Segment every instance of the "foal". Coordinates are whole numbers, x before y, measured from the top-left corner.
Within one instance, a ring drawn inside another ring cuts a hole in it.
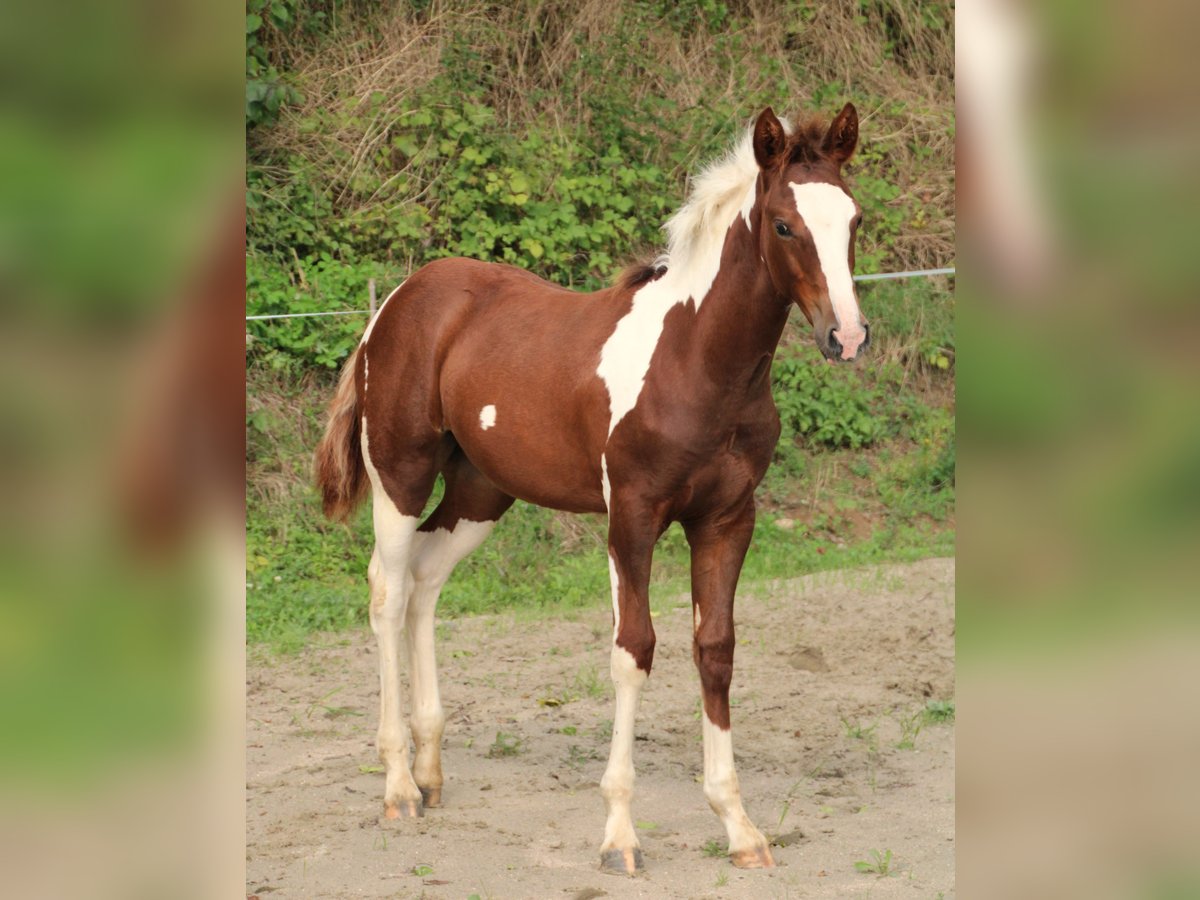
[[[841,168],[857,144],[857,112],[848,103],[827,128],[813,121],[790,130],[767,108],[730,155],[698,177],[689,200],[666,225],[669,238],[666,261],[625,275],[615,287],[589,294],[570,292],[513,267],[464,259],[439,260],[420,269],[387,298],[345,367],[315,461],[327,516],[344,519],[371,486],[376,544],[369,568],[370,620],[380,648],[381,709],[377,748],[386,767],[385,815],[417,816],[441,803],[440,745],[444,724],[434,660],[434,606],[454,566],[481,543],[515,498],[566,511],[607,513],[613,620],[611,671],[616,697],[610,757],[600,786],[608,810],[600,863],[605,870],[633,874],[643,866],[631,815],[634,724],[639,695],[651,669],[655,643],[647,596],[653,548],[671,521],[681,522],[691,549],[694,655],[703,693],[704,793],[728,832],[731,861],[742,868],[774,865],[767,842],[744,812],[734,767],[728,696],[733,666],[735,585],[754,529],[756,487],[765,472],[781,429],[771,392],[770,365],[792,303],[801,308],[825,357],[852,361],[869,342],[851,277],[860,210],[841,179]],[[405,639],[410,657],[412,766],[401,698],[400,641]],[[418,520],[440,472],[446,485],[443,500],[423,523]]]

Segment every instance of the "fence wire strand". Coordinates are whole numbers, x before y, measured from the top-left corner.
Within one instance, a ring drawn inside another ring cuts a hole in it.
[[[885,273],[857,275],[853,277],[855,282],[865,282],[916,277],[928,277],[942,275],[954,276],[956,271],[954,267],[941,268]],[[359,315],[370,314],[371,310],[338,310],[281,314],[249,315],[245,317],[246,321],[256,321],[297,318],[345,315]]]

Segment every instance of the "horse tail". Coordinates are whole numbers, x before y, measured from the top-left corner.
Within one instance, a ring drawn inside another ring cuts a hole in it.
[[[325,517],[344,522],[364,497],[369,482],[366,476],[361,450],[360,423],[361,405],[356,386],[356,371],[362,348],[361,343],[347,361],[342,371],[335,395],[330,405],[325,433],[316,450],[314,458],[314,476],[323,498],[323,509]]]

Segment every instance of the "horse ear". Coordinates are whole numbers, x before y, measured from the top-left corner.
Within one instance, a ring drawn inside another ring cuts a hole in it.
[[[756,159],[760,167],[765,170],[773,166],[778,160],[786,147],[787,137],[783,127],[771,108],[767,107],[759,116],[754,127],[753,147]]]
[[[846,103],[842,109],[832,122],[822,144],[822,150],[829,156],[837,161],[839,165],[844,163],[853,155],[858,139],[858,117],[856,109],[851,103]]]

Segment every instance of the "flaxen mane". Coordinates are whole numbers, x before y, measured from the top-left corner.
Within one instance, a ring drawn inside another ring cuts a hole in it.
[[[753,125],[747,128],[731,151],[706,167],[692,180],[686,201],[663,227],[668,236],[666,253],[653,260],[628,267],[616,278],[615,285],[620,289],[635,289],[663,275],[669,269],[688,269],[698,258],[719,256],[726,232],[738,213],[753,203],[753,192],[759,169],[753,150]],[[784,120],[783,124],[790,137],[787,159],[791,162],[816,164],[826,158],[823,141],[828,128],[827,120],[820,116],[814,116],[794,125]]]

